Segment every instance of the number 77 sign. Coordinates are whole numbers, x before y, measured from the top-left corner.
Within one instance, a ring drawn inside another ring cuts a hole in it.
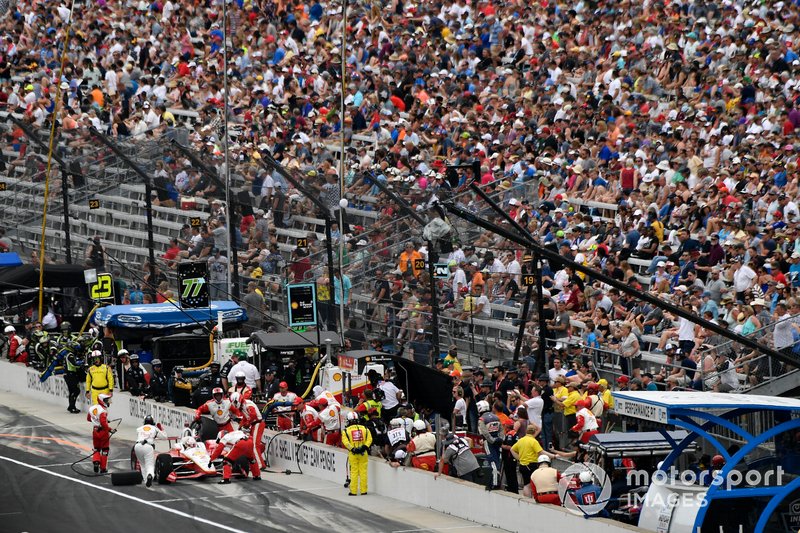
[[[204,262],[187,262],[178,264],[178,285],[180,306],[184,308],[198,308],[209,307],[208,272],[208,264]]]

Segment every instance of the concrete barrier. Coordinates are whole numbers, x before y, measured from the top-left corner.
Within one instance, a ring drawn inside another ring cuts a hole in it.
[[[164,426],[165,430],[171,434],[178,434],[193,418],[193,409],[175,407],[171,404],[159,403],[134,397],[126,392],[115,391],[109,411],[109,419],[121,419],[121,424],[135,427],[141,424],[145,416],[150,415]],[[0,360],[0,389],[51,404],[60,405],[66,409],[68,402],[68,392],[66,384],[62,376],[53,376],[43,382],[39,382],[39,372],[23,365]],[[81,384],[81,393],[75,405],[84,412],[88,412],[88,403],[85,397],[83,384]]]
[[[433,473],[411,468],[392,468],[388,463],[370,457],[368,474],[369,492],[509,531],[527,533],[534,529],[544,531],[582,531],[588,528],[594,533],[620,533],[644,530],[605,519],[592,519],[590,523],[560,507],[538,504],[531,499],[500,491],[486,492],[483,487],[445,476],[434,479]],[[343,484],[347,476],[347,450],[311,442],[302,442],[294,436],[268,431],[266,437],[268,462],[271,470],[289,470],[332,482]],[[138,427],[145,415],[151,414],[171,435],[180,431],[193,417],[194,410],[132,397],[128,393],[115,391],[109,415],[111,419],[121,418],[123,425]],[[67,407],[67,389],[62,376],[54,376],[41,384],[38,371],[0,360],[0,389],[51,404]],[[88,410],[85,397],[82,393],[77,404],[83,411]]]
[[[500,491],[487,492],[483,487],[456,479],[444,476],[434,479],[433,473],[411,468],[392,468],[388,463],[376,458],[370,458],[368,470],[369,494],[376,494],[480,523],[515,532],[546,531],[578,531],[589,530],[601,533],[618,533],[644,530],[609,520],[594,518],[591,522],[560,507],[538,504],[532,499]],[[344,483],[347,475],[347,454],[345,450],[317,443],[301,442],[294,436],[267,431],[267,459],[271,470],[290,470],[337,483]]]

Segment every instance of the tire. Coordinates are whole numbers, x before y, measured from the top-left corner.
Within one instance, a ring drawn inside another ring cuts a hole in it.
[[[134,471],[140,471],[141,469],[134,449],[132,447],[131,452],[131,470]]]
[[[125,486],[138,485],[142,483],[142,476],[140,471],[130,471],[128,472],[115,472],[111,474],[111,482],[113,486]]]
[[[168,477],[173,471],[172,457],[169,454],[163,453],[156,456],[155,469],[155,476],[159,484],[169,484]]]
[[[194,421],[190,424],[190,428],[196,433],[198,441],[204,442],[208,440],[213,440],[217,438],[218,430],[217,424],[212,420],[202,416],[198,421]]]

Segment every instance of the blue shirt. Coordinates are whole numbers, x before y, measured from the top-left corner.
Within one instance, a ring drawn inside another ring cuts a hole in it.
[[[342,279],[344,283],[344,300],[347,304],[349,300],[349,295],[352,285],[349,276],[343,275],[341,281],[338,277],[334,277],[335,304],[341,303],[342,299]]]

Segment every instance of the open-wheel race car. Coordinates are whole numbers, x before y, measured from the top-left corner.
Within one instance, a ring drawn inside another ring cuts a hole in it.
[[[154,477],[159,484],[167,484],[183,479],[199,479],[221,475],[223,459],[219,457],[212,462],[210,458],[217,446],[222,446],[216,440],[216,425],[209,419],[201,418],[201,420],[193,422],[183,433],[180,437],[171,437],[169,440],[171,444],[169,451],[156,454]],[[237,464],[234,468],[234,476],[245,475],[249,468],[245,457],[242,464]],[[135,453],[131,448],[131,470],[141,472],[141,467]]]

